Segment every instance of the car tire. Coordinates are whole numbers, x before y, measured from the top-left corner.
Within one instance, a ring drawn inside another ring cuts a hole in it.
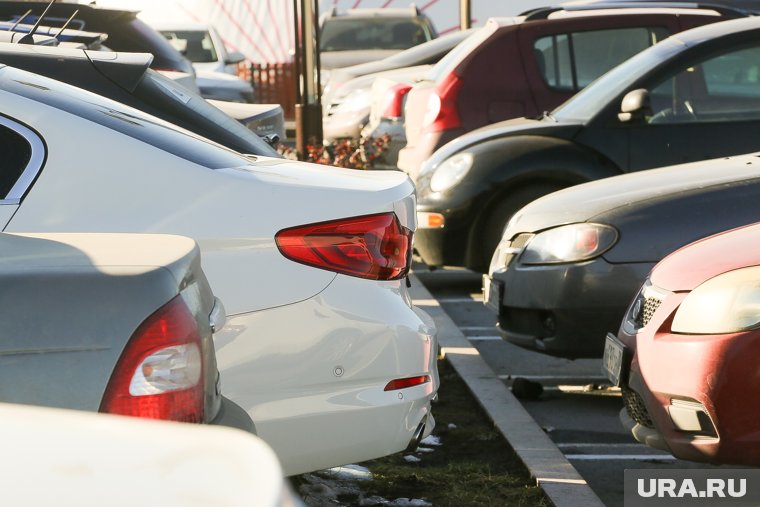
[[[479,265],[473,267],[476,271],[487,272],[492,256],[509,220],[518,210],[537,199],[567,186],[560,183],[533,183],[518,188],[513,191],[508,190],[496,204],[487,211],[480,242],[481,250],[475,258],[480,260]]]

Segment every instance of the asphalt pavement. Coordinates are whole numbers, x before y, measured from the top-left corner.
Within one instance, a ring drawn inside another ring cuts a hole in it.
[[[707,465],[677,460],[671,455],[636,442],[619,422],[618,415],[623,406],[619,389],[611,387],[600,371],[600,359],[571,360],[556,358],[521,348],[503,341],[496,325],[496,315],[482,304],[480,274],[461,269],[442,269],[431,271],[421,265],[415,265],[413,272],[485,361],[495,376],[510,387],[516,377],[542,383],[544,393],[536,400],[522,401],[522,405],[607,507],[623,507],[623,477],[625,469],[660,469],[715,468]]]

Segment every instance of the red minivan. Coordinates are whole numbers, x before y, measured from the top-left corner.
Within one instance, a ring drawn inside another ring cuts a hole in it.
[[[437,149],[460,135],[486,125],[513,118],[537,116],[558,106],[592,81],[628,58],[674,33],[702,25],[744,15],[741,11],[729,9],[642,7],[616,7],[611,4],[606,6],[583,5],[536,9],[521,17],[490,19],[486,25],[457,46],[431,69],[425,80],[416,84],[408,94],[405,106],[405,131],[407,144],[399,154],[398,167],[415,178],[423,162]]]

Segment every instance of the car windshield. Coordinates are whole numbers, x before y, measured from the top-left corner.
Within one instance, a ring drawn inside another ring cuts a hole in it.
[[[386,17],[368,18],[332,18],[325,21],[321,33],[320,47],[321,51],[337,51],[383,49],[406,49],[424,42],[430,38],[423,24],[415,18],[407,18],[399,19]]]
[[[11,67],[0,66],[0,88],[14,94],[42,103],[88,120],[146,143],[185,159],[212,169],[240,167],[248,165],[250,161],[245,157],[237,153],[164,121],[103,97],[63,83]]]
[[[559,121],[582,122],[587,122],[608,106],[611,101],[621,94],[634,83],[665,61],[686,48],[685,44],[674,38],[669,38],[639,53],[611,70],[597,79],[552,112],[552,117]]]
[[[181,51],[191,62],[200,63],[216,62],[218,59],[212,40],[208,31],[192,30],[162,30],[161,33],[171,42],[178,45],[182,48]]]

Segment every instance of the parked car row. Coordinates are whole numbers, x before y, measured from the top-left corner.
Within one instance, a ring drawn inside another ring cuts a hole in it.
[[[760,260],[751,249],[759,234],[760,213],[754,204],[759,180],[757,151],[760,147],[754,140],[757,124],[760,19],[750,17],[702,26],[671,36],[619,65],[540,120],[518,120],[497,124],[458,138],[428,159],[418,181],[420,222],[427,213],[438,213],[447,228],[463,203],[482,202],[504,174],[529,184],[534,200],[514,213],[510,212],[484,280],[484,302],[498,314],[498,324],[508,341],[540,352],[567,357],[601,357],[602,369],[613,385],[620,386],[625,405],[620,418],[637,440],[685,459],[723,464],[759,465],[760,446],[754,412],[740,401],[760,393],[753,370],[760,314],[756,306]],[[502,167],[499,176],[482,176],[495,167]],[[426,241],[421,233],[417,248],[424,249]],[[550,190],[581,183],[541,197]],[[437,200],[438,208],[425,207]]]
[[[3,338],[6,384],[0,400],[240,427],[253,431],[275,450],[286,476],[383,456],[413,447],[435,427],[430,407],[438,387],[436,331],[432,319],[412,304],[407,287],[416,221],[416,202],[412,180],[397,171],[367,173],[307,164],[277,157],[252,134],[188,90],[150,70],[151,55],[0,43],[0,139],[6,155],[0,188],[0,228],[9,244],[0,257],[0,271],[19,292],[2,307],[13,326]],[[201,136],[215,135],[223,145]],[[256,148],[235,151],[245,143]],[[71,385],[85,383],[79,392]]]
[[[760,217],[755,205],[757,155],[743,155],[760,149],[756,135],[760,116],[760,20],[751,17],[755,8],[736,2],[712,6],[591,1],[534,9],[517,18],[494,19],[461,41],[423,75],[423,68],[401,68],[340,83],[341,98],[333,88],[325,125],[335,125],[342,112],[346,125],[373,124],[361,133],[366,136],[389,133],[406,146],[398,152],[398,166],[416,182],[418,231],[414,249],[429,266],[454,265],[484,271],[484,301],[498,314],[498,325],[507,341],[544,353],[571,358],[597,357],[613,384],[621,386],[626,407],[621,417],[637,439],[691,460],[758,465],[760,450],[753,413],[736,400],[758,394],[751,367],[760,315],[755,304],[758,264],[750,245],[757,236]]]

